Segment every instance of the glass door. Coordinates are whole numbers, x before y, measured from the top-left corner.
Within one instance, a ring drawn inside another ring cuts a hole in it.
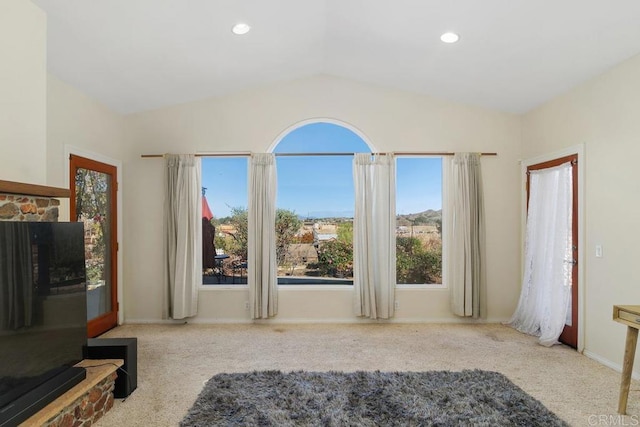
[[[572,243],[572,259],[565,261],[572,265],[571,270],[571,291],[569,307],[569,311],[563,331],[559,338],[559,341],[573,348],[577,348],[578,340],[578,317],[579,313],[578,296],[578,275],[579,271],[577,262],[579,245],[578,236],[578,161],[577,155],[572,155],[529,166],[527,168],[527,210],[530,190],[530,176],[529,171],[538,170],[542,170],[554,167],[570,162],[572,166],[572,219],[571,234],[570,238]],[[566,241],[566,236],[561,239]]]
[[[117,296],[117,219],[116,215],[117,167],[71,154],[70,159],[70,187],[72,195],[70,205],[70,220],[84,223],[86,273],[87,277],[87,295],[88,337],[95,337],[116,326],[118,309]]]

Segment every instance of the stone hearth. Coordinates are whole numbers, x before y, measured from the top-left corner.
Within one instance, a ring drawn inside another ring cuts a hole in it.
[[[72,388],[35,414],[23,423],[22,426],[72,427],[79,426],[90,426],[106,413],[112,407],[114,398],[113,394],[114,384],[117,377],[117,369],[123,365],[123,361],[119,359],[109,359],[107,360],[85,360],[76,365],[85,367],[87,371],[86,379]]]

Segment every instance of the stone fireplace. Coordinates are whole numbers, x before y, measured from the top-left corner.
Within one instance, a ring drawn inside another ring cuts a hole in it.
[[[36,197],[25,195],[0,194],[0,220],[11,221],[45,221],[54,222],[58,220],[59,213],[58,208],[60,204],[59,200],[55,199]]]
[[[5,221],[45,221],[54,222],[58,221],[60,203],[59,198],[67,198],[71,195],[69,189],[27,184],[0,180],[0,220]]]

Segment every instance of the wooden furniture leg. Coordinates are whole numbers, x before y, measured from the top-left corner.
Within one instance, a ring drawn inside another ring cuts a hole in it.
[[[635,355],[636,347],[638,336],[638,329],[628,326],[627,331],[625,348],[621,383],[618,409],[618,413],[622,415],[626,415],[626,410],[629,391]]]

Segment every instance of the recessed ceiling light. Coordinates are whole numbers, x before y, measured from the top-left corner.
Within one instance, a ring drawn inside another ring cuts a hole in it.
[[[239,23],[235,25],[234,25],[232,29],[232,32],[237,35],[243,35],[249,32],[251,28],[248,24],[244,23]]]
[[[459,39],[459,35],[455,33],[451,32],[443,33],[440,37],[441,41],[447,43],[454,43],[458,41]]]

